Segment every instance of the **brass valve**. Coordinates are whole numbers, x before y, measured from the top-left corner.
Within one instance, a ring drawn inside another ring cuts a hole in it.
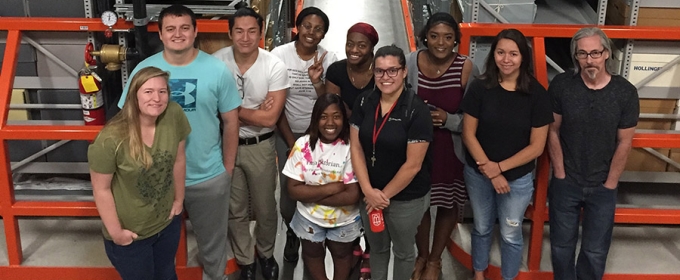
[[[94,50],[89,52],[93,56],[98,56],[101,62],[106,64],[105,68],[110,71],[116,71],[121,69],[121,63],[126,60],[128,48],[122,46],[116,45],[104,44],[99,51]]]

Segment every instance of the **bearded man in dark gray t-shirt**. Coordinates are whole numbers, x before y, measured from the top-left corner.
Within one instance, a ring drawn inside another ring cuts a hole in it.
[[[618,182],[627,160],[639,114],[639,100],[636,88],[623,77],[612,74],[606,67],[611,55],[611,42],[601,29],[595,27],[581,28],[573,37],[571,43],[571,54],[576,70],[558,75],[552,81],[549,88],[553,101],[554,122],[550,126],[548,142],[553,171],[553,176],[549,189],[551,256],[554,279],[602,279],[613,230]],[[579,228],[579,217],[583,210],[582,224],[583,238],[578,259],[575,264],[575,252]]]

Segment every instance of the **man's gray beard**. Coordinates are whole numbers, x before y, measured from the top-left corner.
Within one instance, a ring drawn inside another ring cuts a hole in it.
[[[591,80],[595,80],[597,75],[597,71],[596,69],[588,68],[584,71]]]

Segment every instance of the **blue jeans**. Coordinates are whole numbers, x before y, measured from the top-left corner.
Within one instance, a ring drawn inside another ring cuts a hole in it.
[[[134,241],[130,244],[126,246],[117,245],[111,240],[104,240],[105,250],[108,257],[112,264],[118,272],[123,280],[178,280],[175,269],[175,255],[177,251],[180,235],[181,215],[177,215],[169,225],[156,235],[139,241]]]
[[[549,202],[549,216],[551,251],[551,256],[554,279],[558,280],[593,279],[602,279],[604,273],[607,256],[611,241],[616,205],[617,189],[608,189],[601,183],[588,186],[581,186],[564,179],[557,179],[553,177],[551,181],[548,194]],[[582,240],[577,263],[575,265],[575,252],[578,239],[580,211],[583,210],[582,219]]]
[[[509,182],[510,192],[503,194],[496,193],[491,181],[472,167],[466,165],[464,169],[465,181],[473,212],[474,226],[472,233],[472,250],[473,270],[478,271],[484,271],[488,268],[490,250],[492,239],[492,233],[497,217],[499,221],[501,238],[500,248],[501,252],[501,274],[504,279],[513,279],[518,275],[523,256],[522,251],[523,247],[522,224],[525,212],[533,194],[533,175],[529,173],[515,180]]]

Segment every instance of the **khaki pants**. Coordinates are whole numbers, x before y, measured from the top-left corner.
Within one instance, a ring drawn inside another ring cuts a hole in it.
[[[282,136],[277,132],[276,135],[276,150],[278,158],[278,165],[280,193],[280,212],[283,219],[287,227],[290,223],[297,208],[297,201],[290,198],[287,187],[288,177],[282,174],[282,171],[285,165],[288,158],[288,154],[286,153],[289,148]],[[293,133],[295,140],[306,134],[300,133]]]
[[[275,199],[276,179],[277,169],[276,165],[275,138],[272,137],[257,144],[249,145],[239,145],[232,182],[231,197],[229,208],[229,237],[234,255],[239,265],[248,265],[255,262],[255,246],[260,258],[270,258],[273,254],[277,229],[278,218]],[[249,203],[251,199],[256,222],[254,237],[250,235]]]

